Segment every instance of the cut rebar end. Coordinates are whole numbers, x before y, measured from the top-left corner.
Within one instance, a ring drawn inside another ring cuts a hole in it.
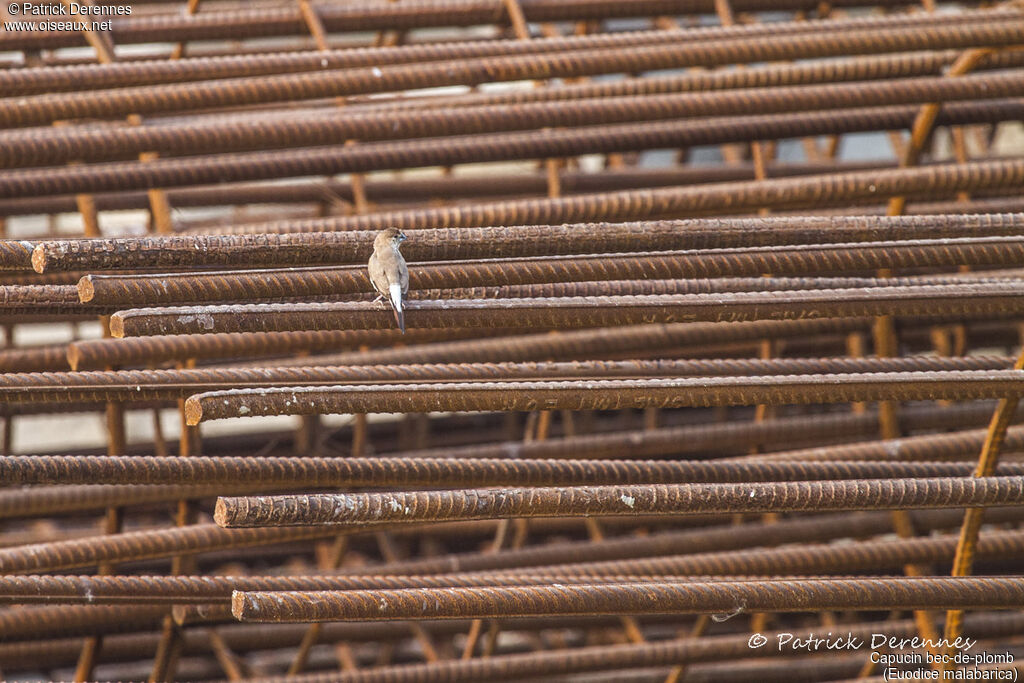
[[[125,334],[124,319],[121,312],[116,312],[109,317],[109,330],[112,337],[117,338],[124,338]]]
[[[95,296],[95,289],[92,282],[92,275],[87,275],[82,277],[77,284],[77,289],[80,302],[87,303],[93,300]]]
[[[190,396],[185,401],[184,407],[187,426],[196,426],[203,420],[203,410],[201,401],[195,396]],[[113,335],[113,316],[111,319],[111,330]],[[116,334],[113,336],[121,336]]]
[[[247,610],[246,592],[236,590],[232,592],[231,601],[231,612],[235,619],[242,621],[246,621],[251,614],[251,610]]]
[[[34,271],[41,274],[45,272],[48,264],[47,260],[47,256],[44,244],[37,244],[34,248],[31,255],[31,264]]]
[[[236,528],[234,521],[236,515],[237,507],[229,502],[231,499],[223,497],[218,497],[215,504],[214,517],[214,522],[219,526],[223,528]]]

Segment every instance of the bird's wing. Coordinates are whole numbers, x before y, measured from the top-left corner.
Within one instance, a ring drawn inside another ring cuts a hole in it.
[[[401,286],[402,295],[407,295],[409,288],[409,272],[405,259],[399,255],[398,261],[399,271],[399,279]]]
[[[376,251],[371,254],[368,263],[368,271],[371,283],[374,289],[381,295],[388,296],[389,291],[387,274],[384,267],[380,260]]]

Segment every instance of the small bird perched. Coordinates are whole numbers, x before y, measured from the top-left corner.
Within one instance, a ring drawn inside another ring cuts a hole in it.
[[[388,228],[378,233],[374,241],[374,249],[368,263],[369,279],[379,295],[373,302],[384,300],[389,302],[393,310],[396,321],[403,334],[405,333],[403,302],[409,287],[409,276],[406,262],[399,250],[402,241],[406,240],[406,235],[397,228]]]

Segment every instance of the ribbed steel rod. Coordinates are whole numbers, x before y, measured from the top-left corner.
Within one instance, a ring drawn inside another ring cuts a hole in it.
[[[444,165],[681,147],[762,139],[776,139],[834,133],[909,128],[919,107],[901,105],[822,112],[808,112],[728,117],[710,119],[586,126],[578,129],[554,129],[387,142],[372,142],[355,146],[341,144],[264,152],[244,152],[142,161],[107,162],[75,167],[10,171],[0,177],[0,198],[99,192],[199,184]],[[1024,102],[1018,98],[949,104],[939,114],[939,125],[993,123],[1021,118]]]
[[[583,99],[564,102],[528,103],[511,107],[500,105],[389,113],[385,118],[378,113],[257,118],[252,120],[202,123],[183,127],[176,124],[94,130],[16,131],[0,135],[0,168],[56,165],[74,160],[89,162],[131,158],[149,150],[164,155],[228,152],[336,143],[349,139],[371,141],[464,135],[539,128],[547,126],[579,126],[713,116],[741,116],[755,109],[761,114],[916,103],[1000,98],[1018,95],[1024,88],[1024,70],[1009,71],[951,79],[943,77],[904,79],[882,82],[745,89],[712,92]]]
[[[959,578],[897,578],[773,580],[755,582],[657,583],[457,589],[420,589],[302,593],[276,592],[272,593],[234,592],[231,612],[241,621],[304,621],[457,618],[495,618],[505,616],[525,616],[598,614],[732,613],[738,611],[802,611],[955,608],[974,609],[1009,609],[1024,606],[1024,582],[1012,577]]]
[[[120,340],[104,339],[74,341],[60,349],[60,365],[56,369],[86,370],[114,366],[134,365],[173,360],[198,359],[269,358],[304,352],[338,351],[343,349],[358,353],[359,347],[386,348],[399,339],[411,349],[419,344],[445,341],[486,336],[515,334],[508,330],[456,329],[409,329],[404,336],[398,330],[313,330],[260,333],[230,333],[195,336],[148,336]],[[10,372],[18,371],[12,364]],[[23,371],[34,371],[30,366]],[[43,371],[51,368],[38,368]]]
[[[1013,368],[1014,358],[1006,356],[986,356],[951,358],[919,356],[900,358],[744,359],[584,361],[558,362],[433,364],[416,365],[219,368],[183,370],[130,370],[99,372],[0,374],[0,400],[72,402],[107,401],[144,401],[183,398],[201,391],[359,382],[383,382],[495,380],[501,379],[645,376],[705,376],[814,374],[973,370],[996,370]]]
[[[269,545],[294,541],[337,536],[337,529],[326,532],[322,529],[271,529],[225,530],[213,524],[199,524],[186,527],[125,532],[118,534],[5,548],[0,548],[0,571],[7,574],[50,572],[83,567],[91,567],[104,562],[114,564],[179,555]]]
[[[791,481],[825,479],[866,479],[926,477],[965,477],[971,474],[970,463],[922,462],[858,462],[854,461],[725,463],[692,461],[595,460],[430,459],[402,457],[350,458],[275,457],[240,457],[70,456],[0,456],[0,475],[11,484],[178,484],[190,487],[188,495],[209,495],[196,492],[200,486],[302,486],[326,487],[447,486],[527,486],[569,484],[614,484],[771,481]],[[1004,462],[998,470],[1000,475],[1024,475],[1024,464]],[[155,497],[162,492],[152,486]],[[71,491],[63,486],[56,491]]]
[[[362,188],[369,202],[416,203],[433,199],[488,198],[531,195],[544,192],[547,180],[545,173],[521,173],[481,176],[462,175],[403,179],[399,181],[383,178],[368,178]],[[343,179],[324,178],[315,180],[299,180],[284,184],[272,181],[245,183],[230,183],[168,190],[165,194],[173,206],[185,208],[229,204],[266,203],[268,190],[273,192],[274,204],[298,204],[322,202],[327,198],[355,201],[352,183]],[[734,165],[696,169],[692,167],[632,167],[605,169],[594,172],[568,170],[559,174],[560,186],[568,194],[739,180],[755,178],[753,164],[739,163]],[[821,162],[774,162],[766,164],[765,177],[803,176],[828,171],[891,167],[895,164],[883,161]],[[7,216],[77,211],[74,195],[0,200],[0,215]],[[146,191],[109,192],[95,197],[97,210],[121,210],[147,207],[148,197]],[[968,205],[957,204],[956,210],[976,211]],[[927,213],[919,206],[915,207],[916,214]]]
[[[1007,236],[1024,234],[1024,214],[897,216],[770,217],[753,219],[703,219],[648,222],[408,230],[403,252],[409,262],[482,258],[505,258],[580,253],[605,253],[695,249],[749,248],[759,246]],[[158,268],[172,270],[201,266],[259,266],[325,263],[363,263],[370,255],[374,232],[357,230],[347,232],[153,236],[129,238],[70,239],[32,243],[0,242],[0,255],[11,249],[10,267],[27,270],[28,254],[36,272]]]
[[[4,632],[6,640],[21,640],[42,639],[72,635],[82,636],[103,633],[137,633],[157,626],[170,609],[165,605],[122,605],[114,606],[92,605],[59,605],[38,607],[30,606],[0,610],[0,628]],[[82,644],[80,639],[74,647],[80,650]]]
[[[790,482],[499,489],[353,494],[325,494],[236,498],[222,497],[217,500],[215,522],[225,528],[276,526],[341,526],[498,518],[603,515],[615,516],[647,514],[661,515],[955,507],[1015,504],[1024,493],[1024,477],[989,477],[985,478],[934,478],[865,480],[823,482]]]
[[[514,89],[496,92],[473,92],[457,95],[443,95],[412,98],[397,96],[357,96],[349,99],[354,112],[388,112],[490,105],[517,105],[536,102],[568,101],[598,97],[617,97],[744,88],[759,88],[848,82],[875,79],[879,80],[938,75],[946,65],[952,64],[961,52],[956,50],[915,52],[751,66],[741,70],[711,70],[668,75],[647,74],[642,76],[542,87],[526,90]],[[981,55],[972,72],[1011,68],[1024,65],[1024,52],[1013,47]]]
[[[520,570],[524,573],[540,573],[568,563],[588,563],[595,567],[621,560],[639,562],[646,558],[673,555],[716,555],[732,551],[802,543],[828,543],[841,538],[864,538],[883,535],[891,531],[891,512],[872,512],[840,513],[786,518],[772,524],[748,523],[726,526],[714,525],[692,530],[655,532],[646,536],[633,536],[529,546],[500,553],[478,552],[459,553],[433,558],[419,558],[373,566],[374,575],[411,575]],[[962,510],[908,511],[915,530],[953,530],[962,521]],[[989,508],[986,515],[990,523],[1015,523],[1023,516],[1018,508]],[[351,575],[363,575],[370,570],[354,568],[342,571]]]
[[[732,635],[709,635],[698,638],[678,638],[642,643],[593,645],[584,647],[447,660],[427,663],[400,664],[334,673],[321,672],[263,679],[264,683],[422,683],[430,681],[445,681],[449,683],[476,683],[483,680],[520,680],[534,678],[553,680],[555,676],[612,670],[634,670],[645,667],[687,664],[714,661],[742,660],[754,657],[777,657],[792,654],[792,650],[773,647],[750,648],[748,633]],[[980,639],[1017,634],[1024,626],[1018,613],[970,614],[966,617],[967,632],[973,638]],[[861,648],[870,645],[871,637],[880,627],[878,622],[844,624],[843,634],[848,633]],[[915,621],[908,619],[884,622],[886,636],[910,638],[918,634]],[[768,643],[778,643],[783,631],[763,632]],[[325,630],[355,624],[324,624]],[[788,657],[782,662],[792,668],[797,660]],[[234,627],[222,629],[226,638],[231,638]],[[433,633],[439,628],[436,621],[429,625]],[[759,670],[756,675],[764,681],[764,672]],[[357,626],[368,627],[376,622],[367,622]],[[762,670],[765,664],[763,660],[757,663]],[[622,680],[626,677],[620,671],[617,676]],[[860,654],[860,662],[867,656]]]
[[[461,576],[478,576],[490,580],[504,576],[507,585],[515,585],[521,575],[529,575],[529,583],[535,583],[544,575],[561,577],[567,574],[578,577],[575,583],[604,581],[603,577],[639,576],[662,577],[672,576],[683,577],[714,576],[752,577],[789,575],[808,576],[838,573],[843,574],[867,571],[878,573],[900,569],[907,564],[938,564],[948,566],[954,557],[957,537],[952,534],[917,538],[815,543],[805,542],[798,546],[744,549],[714,552],[662,555],[640,558],[626,558],[593,562],[559,563],[547,566],[476,574],[470,573],[434,575],[435,579],[443,580],[449,575],[454,580]],[[987,532],[978,547],[984,546],[984,558],[1003,562],[1012,561],[1024,554],[1024,535],[1020,532],[1001,531]]]
[[[936,285],[850,289],[645,296],[571,297],[544,299],[519,299],[408,301],[404,315],[409,328],[440,328],[446,325],[467,328],[523,328],[562,329],[679,322],[728,322],[874,316],[879,315],[920,316],[957,315],[972,317],[1018,314],[1024,310],[1024,284],[999,282],[990,284]],[[208,334],[216,332],[266,332],[312,329],[385,329],[394,325],[391,313],[379,304],[364,303],[296,304],[257,304],[125,309],[110,317],[111,336],[122,337],[176,334]]]
[[[574,575],[559,576],[555,574],[535,575],[528,574],[500,575],[466,574],[462,575],[416,576],[340,576],[318,575],[272,576],[45,576],[36,575],[0,577],[0,602],[24,604],[49,601],[67,604],[87,602],[91,604],[142,604],[153,603],[194,604],[229,603],[233,591],[321,591],[363,589],[367,590],[417,588],[537,585],[556,583],[593,583],[595,579]],[[600,578],[610,583],[635,583],[646,580],[647,576],[615,577],[608,575]],[[686,577],[656,577],[660,581],[670,582],[691,580]]]
[[[884,400],[922,400],[998,398],[1024,391],[1024,371],[962,371],[836,375],[803,375],[756,377],[721,377],[664,379],[446,383],[428,384],[354,385],[229,390],[196,394],[186,399],[185,410],[189,425],[215,419],[277,415],[451,411],[608,410],[655,407],[668,408],[801,403],[837,403]]]
[[[309,359],[282,359],[274,362],[275,366],[348,365],[448,362],[486,362],[547,359],[560,360],[601,359],[669,349],[686,349],[682,355],[692,355],[717,343],[746,343],[770,335],[789,339],[820,335],[839,334],[867,329],[871,325],[868,318],[743,322],[739,323],[679,323],[663,325],[643,325],[583,330],[559,331],[558,335],[533,333],[510,337],[507,328],[499,338],[437,343],[426,345],[320,355]],[[123,340],[107,340],[111,343],[103,347],[104,353],[117,354],[116,347]],[[201,340],[208,335],[190,335],[181,338]],[[175,337],[139,337],[154,340]],[[258,365],[265,366],[267,361],[259,361]]]
[[[186,499],[208,498],[225,493],[225,488],[233,488],[244,494],[247,487],[228,482],[213,484],[198,485],[179,479],[160,486],[123,486],[99,482],[95,485],[37,487],[13,489],[0,489],[0,519],[14,519],[74,514],[80,512],[99,510],[113,505],[126,506],[157,504]],[[275,485],[257,485],[265,491],[273,490]]]
[[[77,287],[70,285],[0,285],[0,311],[7,312],[17,310],[30,310],[41,307],[79,306]]]
[[[918,461],[941,460],[965,460],[977,455],[984,439],[985,429],[963,429],[983,425],[990,419],[994,406],[991,402],[962,403],[954,407],[908,406],[901,413],[901,423],[910,432],[950,428],[963,430],[940,434],[929,434],[882,441],[875,440],[819,447],[823,443],[868,438],[878,433],[877,415],[827,413],[808,416],[780,417],[760,423],[738,420],[725,422],[553,438],[542,441],[503,441],[498,443],[404,451],[403,457],[427,458],[564,459],[619,459],[626,451],[634,458],[660,458],[687,454],[732,453],[747,451],[756,446],[775,451],[787,445],[791,450],[810,443],[815,447],[760,455],[757,460],[771,459],[808,461],[818,459],[889,460],[895,452],[899,458]],[[1011,427],[1004,447],[1008,452],[1024,450],[1024,427]],[[1017,413],[1017,419],[1024,417],[1023,409]]]
[[[4,70],[0,75],[0,91],[10,96],[218,79],[261,76],[333,69],[442,61],[500,55],[535,54],[603,48],[612,49],[655,44],[682,40],[691,42],[821,31],[838,31],[903,26],[909,29],[938,23],[942,19],[926,14],[907,14],[882,18],[869,16],[831,20],[774,22],[770,24],[745,24],[729,27],[717,26],[677,31],[644,31],[536,38],[529,41],[508,40],[457,41],[313,51],[243,53],[221,56],[163,60],[33,67]],[[916,75],[935,71],[954,60],[956,56],[919,54],[885,55],[873,59],[913,65],[889,74]],[[970,21],[993,16],[992,10],[967,10],[959,15]],[[980,65],[1000,61],[994,55]]]
[[[705,553],[587,563],[578,563],[500,572],[457,572],[425,576],[367,574],[272,576],[0,576],[0,601],[23,603],[44,601],[105,603],[122,602],[171,602],[179,604],[228,602],[232,591],[304,591],[387,590],[416,588],[511,586],[552,584],[668,582],[697,581],[706,576],[755,578],[761,575],[813,575],[817,573],[893,569],[910,562],[945,562],[952,559],[957,537],[949,534],[938,537],[889,540],[858,541],[845,544],[826,543],[782,548]],[[980,537],[978,551],[980,557],[1006,559],[1024,554],[1024,532],[987,532]]]
[[[796,208],[803,206],[848,205],[852,202],[895,195],[910,196],[923,194],[944,195],[995,187],[1019,187],[1024,181],[1024,162],[1004,160],[865,172],[833,173],[810,177],[772,179],[763,181],[715,183],[685,188],[615,192],[550,199],[535,199],[461,204],[457,207],[444,207],[391,211],[353,216],[226,226],[204,232],[224,234],[279,232],[315,232],[396,227],[403,229],[451,228],[504,225],[572,223],[595,220],[622,221],[668,218],[705,213],[734,213],[759,207]]]
[[[48,344],[44,346],[33,346],[18,348],[7,348],[0,350],[0,373],[21,373],[54,372],[69,370],[67,351],[67,346],[63,344]]]
[[[602,254],[413,264],[409,269],[409,285],[412,290],[555,282],[672,278],[743,277],[769,272],[780,275],[858,271],[883,268],[947,267],[961,265],[1015,265],[1024,261],[1024,236],[996,236],[992,237],[812,245],[796,245],[621,254]],[[80,301],[96,305],[135,305],[205,301],[231,301],[337,295],[373,291],[364,266],[340,266],[215,272],[124,275],[87,275],[77,284]],[[71,297],[62,289],[53,295]]]
[[[285,35],[308,32],[301,14],[296,8],[281,7],[221,11],[212,16],[206,13],[147,17],[122,17],[113,19],[112,38],[119,43],[230,39]],[[442,26],[468,26],[506,22],[504,7],[482,0],[417,0],[395,8],[384,2],[361,6],[327,5],[318,9],[317,16],[327,30],[360,31],[381,31]],[[554,0],[523,0],[520,4],[531,21],[553,21],[652,16],[714,11],[707,0],[699,0],[684,7],[671,0],[645,0],[623,4],[605,0],[589,0],[585,3],[565,3]],[[85,40],[74,32],[10,30],[0,44],[5,50],[46,49],[81,45]],[[760,10],[780,10],[786,4],[761,0],[740,0],[735,9]],[[837,6],[859,6],[864,0],[840,0]],[[793,3],[792,8],[803,8],[799,3]]]
[[[600,49],[515,56],[502,56],[402,65],[389,65],[176,84],[23,97],[0,100],[0,127],[46,124],[54,120],[192,111],[206,108],[406,90],[411,89],[540,78],[588,76],[607,73],[640,72],[683,67],[800,59],[857,54],[875,54],[930,49],[1009,46],[1017,44],[1024,25],[1024,14],[1008,11],[978,16],[978,20],[920,26],[913,30],[902,28],[876,28],[824,34],[816,33],[769,36],[753,41],[743,37],[718,41],[672,42],[614,50]],[[666,31],[665,38],[671,42],[677,35]]]

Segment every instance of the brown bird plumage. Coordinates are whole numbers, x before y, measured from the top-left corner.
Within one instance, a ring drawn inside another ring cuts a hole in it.
[[[374,241],[374,249],[368,263],[368,270],[371,283],[380,296],[375,301],[385,300],[389,303],[394,313],[396,322],[401,331],[405,333],[404,314],[404,301],[408,292],[409,278],[407,265],[399,249],[402,241],[406,239],[405,234],[396,228],[388,228],[378,233]]]

